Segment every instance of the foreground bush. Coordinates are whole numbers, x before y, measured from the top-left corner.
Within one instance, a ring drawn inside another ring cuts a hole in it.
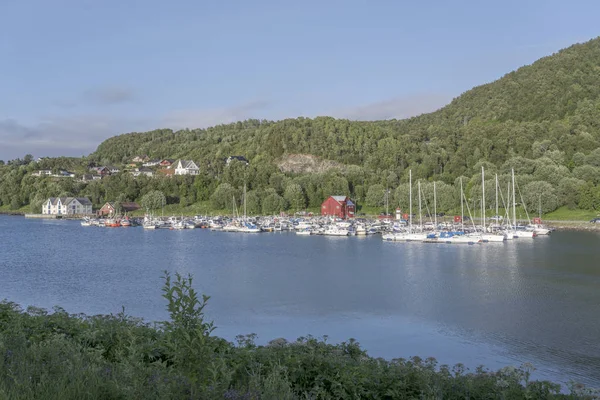
[[[560,386],[554,383],[529,380],[533,367],[529,365],[492,372],[480,368],[471,373],[460,364],[453,367],[439,366],[434,359],[387,360],[370,358],[354,339],[335,345],[309,336],[292,342],[277,338],[265,346],[255,346],[254,335],[238,336],[236,345],[212,335],[213,324],[204,320],[203,310],[208,299],[205,295],[200,299],[192,287],[192,279],[177,275],[173,281],[167,273],[162,296],[168,301],[169,321],[152,325],[124,314],[100,316],[71,315],[56,307],[53,313],[31,307],[23,311],[15,303],[0,302],[0,399],[227,399],[231,400],[254,399],[561,399],[597,398],[594,392],[582,386],[572,385],[570,394],[560,394]]]

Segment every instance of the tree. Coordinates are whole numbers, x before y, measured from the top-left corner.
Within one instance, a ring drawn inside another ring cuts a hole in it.
[[[29,154],[28,154],[24,156],[23,162],[26,164],[28,164],[32,162],[34,158],[33,159],[33,155]]]
[[[366,197],[366,204],[374,207],[383,206],[385,203],[386,191],[385,187],[381,184],[370,185]]]
[[[246,193],[246,210],[248,214],[252,215],[256,215],[261,213],[261,203],[259,193],[255,190],[251,190]]]
[[[272,192],[266,196],[262,201],[262,210],[263,214],[267,215],[271,214],[275,214],[285,210],[286,208],[286,203],[285,199],[275,192]]]
[[[591,183],[587,182],[580,188],[579,195],[579,208],[587,210],[600,210],[600,186],[595,186]]]
[[[0,166],[4,166],[5,165],[5,161],[4,160],[0,160]]]
[[[235,189],[228,183],[221,183],[216,189],[210,198],[211,203],[214,208],[222,210],[225,209],[230,209],[232,206],[232,202],[235,195]]]
[[[522,195],[526,208],[531,215],[536,215],[541,207],[541,213],[547,213],[553,211],[559,206],[558,198],[555,192],[556,192],[554,188],[550,183],[543,181],[535,181],[529,183],[523,187]],[[519,196],[519,191],[515,193]]]
[[[284,194],[284,198],[293,209],[297,211],[305,208],[306,204],[306,200],[301,186],[296,183],[291,183],[286,186]]]
[[[575,178],[567,177],[560,180],[558,186],[557,193],[559,205],[566,205],[570,209],[576,208],[579,201],[579,196],[581,187],[585,184],[585,182]]]
[[[143,208],[147,209],[154,210],[158,209],[162,207],[166,204],[166,200],[165,196],[163,192],[158,190],[155,190],[148,193],[142,197],[141,204]]]

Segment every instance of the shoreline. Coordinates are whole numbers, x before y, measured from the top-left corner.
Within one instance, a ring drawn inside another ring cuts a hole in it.
[[[545,224],[549,227],[562,231],[575,231],[596,232],[600,233],[600,223],[593,223],[582,221],[546,221]]]

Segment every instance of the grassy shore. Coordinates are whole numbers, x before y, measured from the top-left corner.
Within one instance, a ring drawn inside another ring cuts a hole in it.
[[[231,400],[270,399],[592,399],[596,392],[581,385],[574,384],[562,391],[560,386],[551,382],[531,380],[533,366],[526,364],[518,368],[507,367],[497,371],[489,371],[482,367],[472,371],[459,364],[452,367],[440,365],[432,358],[424,360],[419,358],[386,360],[369,357],[354,339],[334,345],[312,337],[304,337],[292,342],[277,338],[264,347],[254,344],[254,335],[238,336],[236,345],[213,335],[214,324],[204,319],[204,311],[208,298],[193,291],[191,278],[165,276],[163,291],[170,317],[169,322],[149,324],[125,314],[92,316],[72,315],[57,307],[52,314],[34,307],[23,311],[15,303],[0,302],[0,399],[227,399]]]

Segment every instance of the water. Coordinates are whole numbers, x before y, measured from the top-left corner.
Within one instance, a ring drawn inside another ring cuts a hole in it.
[[[565,382],[573,380],[600,388],[600,234],[556,231],[552,236],[473,246],[383,242],[380,237],[301,237],[287,233],[263,234],[240,234],[194,230],[178,231],[81,227],[77,221],[37,220],[0,216],[0,297],[22,304],[50,308],[58,304],[70,312],[92,314],[125,312],[151,320],[161,320],[167,317],[161,293],[163,270],[193,274],[195,288],[211,296],[207,311],[218,327],[215,333],[232,341],[237,334],[257,333],[259,344],[281,336],[291,340],[310,334],[320,337],[327,334],[333,342],[356,338],[371,355],[387,358],[432,356],[449,365],[461,362],[473,369],[480,364],[493,369],[530,362],[538,368],[534,378]]]

